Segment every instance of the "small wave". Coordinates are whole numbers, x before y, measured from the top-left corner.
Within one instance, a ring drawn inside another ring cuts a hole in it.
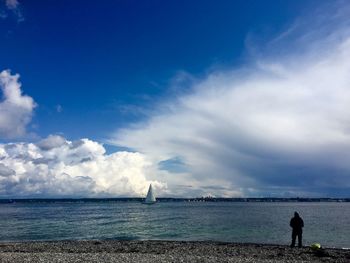
[[[185,220],[188,218],[181,216],[173,216],[175,217],[170,217],[156,218],[151,221],[155,222],[159,222],[172,221],[181,220]]]

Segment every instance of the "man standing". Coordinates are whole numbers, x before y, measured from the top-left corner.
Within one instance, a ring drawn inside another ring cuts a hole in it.
[[[298,247],[301,248],[302,246],[302,228],[304,227],[304,223],[302,219],[297,212],[295,212],[293,217],[290,222],[290,226],[292,227],[292,242],[291,247],[294,247],[295,245],[296,238],[298,235]]]

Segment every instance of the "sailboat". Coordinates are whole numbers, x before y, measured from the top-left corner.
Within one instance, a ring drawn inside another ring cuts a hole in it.
[[[152,184],[150,184],[146,198],[144,202],[142,203],[147,204],[152,204],[156,203],[156,199],[154,194],[153,191]]]

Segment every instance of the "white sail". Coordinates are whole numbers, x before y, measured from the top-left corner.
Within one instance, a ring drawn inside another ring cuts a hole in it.
[[[153,191],[152,184],[150,184],[146,198],[144,203],[148,204],[152,204],[156,202],[156,199]]]

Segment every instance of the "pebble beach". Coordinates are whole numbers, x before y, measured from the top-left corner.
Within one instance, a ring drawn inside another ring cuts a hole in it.
[[[320,251],[315,251],[308,247],[300,248],[290,248],[290,246],[258,244],[248,244],[213,242],[157,241],[119,241],[113,240],[105,241],[94,240],[90,241],[57,241],[35,242],[4,242],[0,243],[0,262],[113,262],[203,262],[278,262],[350,262],[350,250],[330,248],[326,248]]]

